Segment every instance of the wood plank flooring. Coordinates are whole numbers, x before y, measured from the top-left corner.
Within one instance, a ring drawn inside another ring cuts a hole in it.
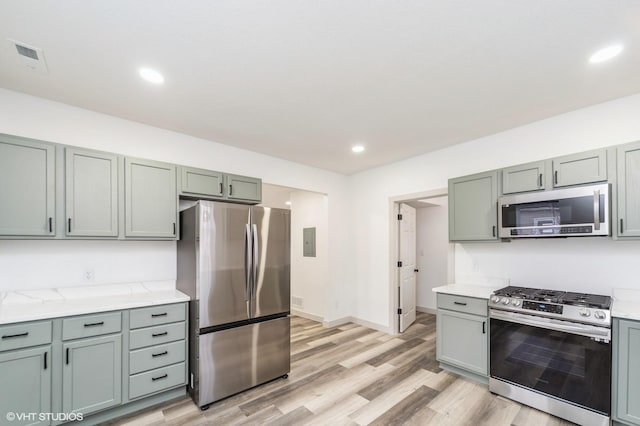
[[[480,425],[547,426],[572,425],[565,421],[490,393],[487,387],[440,369],[435,358],[435,315],[418,313],[417,321],[402,335],[392,336],[354,324],[326,329],[319,323],[299,317],[292,317],[291,330],[292,365],[288,380],[279,379],[216,403],[205,411],[200,411],[188,397],[120,419],[114,425],[338,425],[427,425],[476,426]]]

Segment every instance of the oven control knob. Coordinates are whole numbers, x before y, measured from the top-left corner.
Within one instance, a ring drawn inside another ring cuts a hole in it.
[[[512,301],[512,305],[517,306],[515,307],[519,307],[521,303],[521,301],[517,299],[515,299]]]
[[[501,300],[501,301],[504,305],[508,305],[509,303],[509,299],[505,297],[504,296]]]
[[[492,301],[494,303],[499,303],[500,301],[500,297],[498,296],[493,296]]]
[[[598,310],[597,309],[594,313],[594,317],[599,320],[603,320],[606,319],[606,315],[605,312]]]
[[[591,315],[590,310],[582,308],[584,309],[580,309],[578,313],[579,313],[580,316],[585,317],[589,317]]]

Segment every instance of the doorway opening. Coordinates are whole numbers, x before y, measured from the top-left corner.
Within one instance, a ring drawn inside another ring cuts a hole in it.
[[[390,275],[390,328],[395,333],[401,333],[414,321],[416,312],[436,313],[436,296],[431,289],[454,281],[454,245],[448,241],[448,204],[447,189],[427,192],[395,197],[390,200],[391,216],[391,247],[390,251],[392,266]]]

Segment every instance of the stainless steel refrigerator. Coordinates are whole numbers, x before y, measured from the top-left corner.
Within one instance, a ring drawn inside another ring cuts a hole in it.
[[[290,367],[290,216],[289,210],[206,201],[198,201],[195,205],[181,212],[181,237],[177,244],[177,288],[191,297],[190,316],[189,392],[199,408],[207,408],[211,403],[257,385],[288,374]]]

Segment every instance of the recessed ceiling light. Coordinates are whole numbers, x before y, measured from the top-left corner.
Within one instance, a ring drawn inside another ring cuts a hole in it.
[[[365,149],[363,145],[356,145],[351,148],[353,153],[360,153],[364,151]]]
[[[598,63],[607,61],[613,58],[622,52],[624,46],[617,44],[619,45],[613,45],[599,50],[592,55],[589,59],[589,63]]]
[[[162,84],[164,81],[164,77],[157,71],[153,69],[149,68],[141,68],[139,71],[140,76],[147,81],[152,83],[155,84]]]
[[[291,201],[286,201],[285,204],[289,206],[291,206]]]

